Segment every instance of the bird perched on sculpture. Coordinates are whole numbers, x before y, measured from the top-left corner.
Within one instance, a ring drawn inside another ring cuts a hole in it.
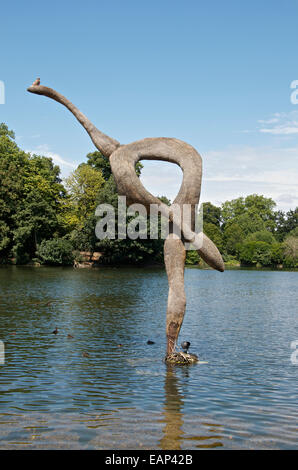
[[[40,84],[40,78],[38,78],[33,82],[32,86],[39,86]]]

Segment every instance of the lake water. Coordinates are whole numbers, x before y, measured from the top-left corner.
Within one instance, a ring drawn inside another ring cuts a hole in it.
[[[298,272],[232,270],[221,273],[209,270],[185,269],[187,309],[179,340],[191,341],[190,352],[196,353],[205,364],[168,367],[163,361],[166,346],[165,335],[165,317],[167,298],[167,279],[163,268],[109,268],[95,269],[4,267],[0,269],[0,338],[5,344],[5,364],[0,366],[0,448],[21,449],[167,449],[235,448],[298,449],[298,365],[291,363],[291,342],[298,340]],[[147,339],[153,340],[155,345],[147,345]],[[58,335],[51,334],[57,326]]]

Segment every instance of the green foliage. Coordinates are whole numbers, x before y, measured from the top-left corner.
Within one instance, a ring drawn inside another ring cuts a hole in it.
[[[285,239],[283,243],[283,248],[285,260],[284,261],[285,266],[293,268],[298,268],[298,243],[297,228],[293,230],[292,230],[288,236]]]
[[[59,178],[60,170],[58,166],[54,166],[52,160],[49,158],[28,154],[19,149],[13,139],[15,134],[6,127],[3,123],[0,127],[0,258],[5,260],[10,256],[15,256],[17,263],[25,262],[34,257],[37,245],[45,238],[49,238],[58,233],[60,229],[59,222],[59,216],[65,194],[65,190]]]
[[[199,263],[200,259],[200,258],[197,251],[193,250],[188,250],[186,253],[186,265],[195,265]]]
[[[2,252],[2,253],[6,250],[10,243],[10,237],[9,239],[10,231],[9,227],[4,221],[0,220],[0,252]]]
[[[204,219],[203,232],[209,237],[221,252],[223,251],[224,247],[223,233],[222,232],[219,226],[208,222],[206,224]]]
[[[221,208],[213,205],[209,202],[205,202],[207,203],[203,203],[203,214],[204,226],[207,224],[212,224],[218,226],[216,227],[220,227],[222,220],[221,212]]]
[[[298,226],[297,224],[296,228],[295,228],[289,232],[287,236],[298,237]]]
[[[42,264],[58,266],[61,265],[72,265],[74,260],[74,256],[73,249],[71,242],[66,239],[58,239],[47,240],[43,240],[39,246],[36,253],[38,258]]]
[[[96,250],[104,252],[100,260],[103,264],[125,264],[148,263],[161,263],[163,260],[163,247],[164,241],[160,239],[152,240],[150,238],[150,233],[149,218],[145,222],[147,229],[147,239],[142,239],[132,240],[128,238],[124,240],[112,239],[97,240],[96,245]],[[113,176],[110,177],[98,195],[97,204],[107,203],[114,207],[116,219],[116,233],[117,235],[118,206],[118,195],[116,185]],[[161,196],[160,198],[165,204],[169,204],[168,198]],[[133,218],[128,216],[126,222],[127,225]]]
[[[234,255],[238,255],[239,251],[240,248],[242,243],[245,238],[245,233],[237,222],[233,222],[235,223],[231,223],[225,228],[223,233],[226,252],[227,254]]]
[[[251,233],[246,237],[245,242],[254,241],[262,241],[271,244],[275,242],[275,239],[271,232],[270,232],[267,230],[261,230],[259,231],[258,231]]]
[[[271,198],[267,198],[261,195],[253,194],[245,198],[241,197],[231,201],[227,201],[222,204],[222,214],[223,222],[225,223],[238,217],[244,214],[253,215],[253,214],[257,215],[265,222],[270,221],[273,217],[273,208],[277,205]]]
[[[104,157],[99,151],[95,151],[95,152],[87,154],[87,164],[98,171],[100,171],[105,181],[108,181],[112,174],[111,168],[110,165],[108,158]],[[136,172],[138,176],[140,176],[143,166],[139,161],[136,165]]]
[[[249,265],[256,265],[258,264],[262,266],[271,266],[271,255],[272,257],[271,248],[271,244],[261,241],[251,241],[243,244],[240,250],[239,257],[242,264]]]
[[[285,213],[281,211],[275,212],[274,216],[274,220],[275,224],[274,231],[276,237],[279,241],[283,241],[288,234],[292,231],[298,228],[298,207],[294,210],[290,210]]]
[[[15,139],[15,134],[11,129],[10,131],[5,123],[0,123],[0,137],[2,136],[6,136],[12,138],[10,139]]]
[[[239,257],[242,264],[247,265],[253,265],[266,266],[279,265],[283,260],[283,245],[277,242],[269,243],[265,241],[258,241],[248,241],[244,243],[240,250]]]
[[[87,218],[94,214],[96,206],[96,198],[105,181],[100,171],[84,163],[80,165],[77,169],[72,172],[70,176],[66,179],[65,183],[68,194],[67,209],[65,215],[68,225],[81,229],[84,225]]]
[[[259,264],[265,266],[276,263],[276,259],[280,260],[280,256],[281,249],[275,246],[276,240],[273,234],[275,229],[275,215],[273,211],[276,204],[272,199],[260,195],[252,194],[243,199],[243,197],[230,201],[226,201],[222,206],[222,219],[223,223],[221,227],[223,232],[224,244],[224,251],[227,256],[233,256],[240,260],[242,264],[253,265]]]
[[[240,266],[240,262],[236,259],[230,256],[225,255],[224,258],[225,267],[229,267],[233,268],[234,267],[238,267]]]
[[[275,266],[278,265],[282,264],[284,259],[284,251],[282,243],[277,242],[273,242],[271,245],[271,265]]]
[[[171,205],[171,201],[165,196],[157,196],[158,199],[166,205],[169,206]]]

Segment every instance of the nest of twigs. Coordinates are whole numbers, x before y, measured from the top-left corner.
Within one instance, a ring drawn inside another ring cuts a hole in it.
[[[165,357],[165,361],[166,363],[175,364],[193,364],[199,361],[198,357],[194,354],[192,354],[181,352],[173,352]]]

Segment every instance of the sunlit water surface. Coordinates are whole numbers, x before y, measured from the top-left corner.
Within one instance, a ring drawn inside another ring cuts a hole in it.
[[[222,273],[206,270],[186,269],[185,276],[187,310],[180,338],[191,342],[190,352],[196,353],[205,364],[167,367],[163,361],[165,350],[165,317],[167,298],[167,279],[163,269],[115,269],[111,268],[76,270],[69,268],[2,267],[0,271],[0,339],[5,343],[5,364],[0,366],[0,448],[133,449],[262,448],[298,449],[298,366],[291,362],[291,342],[298,339],[298,272],[245,271],[239,270]],[[153,340],[155,345],[147,345],[147,339]],[[58,335],[51,334],[56,326]]]

